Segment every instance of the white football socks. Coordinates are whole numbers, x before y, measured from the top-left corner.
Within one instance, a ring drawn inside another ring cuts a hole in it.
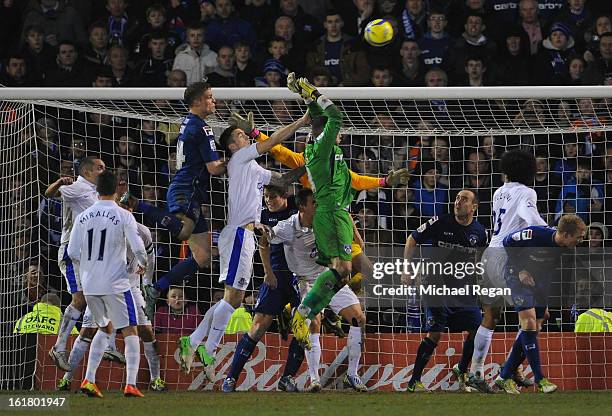
[[[78,336],[73,345],[69,357],[69,362],[71,370],[64,374],[63,378],[67,380],[72,380],[74,371],[76,370],[79,364],[82,360],[85,354],[90,347],[92,340],[90,339],[84,339],[80,336]]]
[[[214,311],[212,321],[207,340],[205,345],[206,351],[210,356],[214,356],[216,350],[222,338],[228,323],[235,308],[223,299],[222,299]]]
[[[190,336],[190,341],[191,345],[194,350],[198,347],[205,337],[207,337],[209,333],[215,309],[216,309],[220,302],[217,302],[208,309],[200,323]]]
[[[474,339],[474,350],[471,363],[471,373],[477,377],[484,378],[484,362],[488,354],[489,349],[494,331],[482,326],[481,325],[478,329]]]
[[[116,343],[116,337],[117,333],[115,329],[113,329],[113,330],[109,336],[109,342],[108,346],[110,350],[116,351],[117,350]]]
[[[151,342],[143,342],[144,350],[144,354],[147,360],[149,367],[151,382],[159,377],[160,377],[160,358],[156,350],[155,345],[156,341]]]
[[[318,381],[320,380],[319,376],[319,372],[321,356],[320,333],[314,333],[309,335],[309,338],[312,346],[310,350],[305,350],[305,352],[308,368],[309,376],[311,381],[317,380]]]
[[[104,352],[108,346],[109,335],[101,330],[98,330],[91,343],[91,346],[89,354],[87,367],[86,376],[85,376],[88,381],[95,383],[96,372],[102,359]]]
[[[56,341],[55,348],[58,351],[66,351],[66,346],[68,338],[72,330],[75,326],[81,315],[81,311],[80,311],[71,305],[68,305],[65,310],[61,320],[60,327],[58,332],[58,336]]]
[[[139,337],[136,335],[131,335],[124,338],[125,349],[126,365],[126,381],[127,385],[136,385],[137,377],[140,361],[140,350]]]
[[[361,356],[362,338],[361,331],[360,327],[351,326],[349,330],[348,338],[347,342],[348,350],[348,365],[347,374],[350,376],[356,376]]]

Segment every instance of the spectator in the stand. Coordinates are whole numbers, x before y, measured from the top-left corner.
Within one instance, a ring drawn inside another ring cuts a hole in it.
[[[72,162],[74,171],[77,172],[79,171],[79,166],[82,160],[87,156],[86,151],[86,143],[84,139],[75,135],[72,138],[71,143],[71,147],[67,156],[67,159]]]
[[[109,63],[108,58],[108,46],[109,40],[107,26],[102,22],[94,22],[89,28],[89,42],[83,54],[84,57],[87,63],[91,65],[106,65]]]
[[[25,16],[23,23],[24,28],[34,25],[41,27],[45,33],[45,43],[54,46],[60,46],[60,41],[69,41],[74,44],[85,45],[87,42],[87,38],[81,18],[75,9],[64,1],[56,0],[34,0],[33,7]],[[22,40],[25,40],[25,30],[22,34]]]
[[[463,79],[465,72],[465,62],[468,57],[479,56],[486,62],[491,62],[493,57],[496,53],[496,46],[493,40],[490,39],[483,33],[486,27],[482,15],[471,13],[466,17],[464,26],[465,30],[460,38],[455,41],[448,49],[448,56],[444,58],[444,67],[448,69],[449,76],[453,83],[456,83]]]
[[[278,36],[275,36],[269,40],[267,44],[267,51],[268,55],[266,55],[267,59],[271,59],[282,60],[286,59],[287,53],[288,53],[287,42],[285,39]]]
[[[351,86],[363,86],[367,84],[367,74],[369,70],[366,53],[359,47],[360,43],[342,31],[344,23],[338,10],[334,9],[329,9],[324,22],[325,34],[307,56],[306,74],[311,72],[314,67],[320,66],[324,66],[328,69],[332,76],[332,85],[348,87]]]
[[[572,35],[575,41],[575,45],[576,49],[581,51],[584,50],[585,44],[585,34],[589,25],[593,19],[589,8],[585,7],[586,0],[567,0],[565,7],[555,16],[555,20],[565,22],[570,27]]]
[[[140,136],[140,151],[139,153],[144,165],[148,166],[149,172],[161,172],[162,162],[168,159],[168,146],[165,141],[165,137],[162,132],[158,131],[157,126],[155,121],[147,120],[143,120],[141,125]]]
[[[585,35],[588,40],[583,57],[586,62],[589,63],[601,57],[599,44],[601,36],[605,33],[612,32],[612,18],[607,15],[599,15],[593,22],[591,27]]]
[[[594,128],[594,130],[584,133],[579,133],[580,140],[578,152],[580,156],[595,156],[599,157],[604,155],[605,151],[605,146],[606,132],[595,129],[604,127],[609,122],[605,118],[597,114],[596,107],[599,107],[599,101],[589,98],[582,98],[577,100],[578,110],[577,119],[573,120],[571,126],[577,128]]]
[[[416,40],[404,40],[399,51],[401,59],[400,63],[395,72],[394,81],[394,85],[401,87],[424,86],[424,77],[426,69],[420,57],[420,50]]]
[[[22,52],[26,60],[26,65],[35,86],[42,85],[47,69],[54,64],[56,58],[56,54],[52,47],[44,42],[44,32],[42,28],[38,26],[29,26],[25,31],[25,44]]]
[[[426,162],[421,165],[422,176],[415,181],[414,204],[420,213],[422,217],[427,218],[444,214],[448,212],[448,188],[438,181],[439,176],[434,163]]]
[[[95,70],[92,86],[96,88],[106,88],[113,87],[113,76],[112,72],[109,67],[97,67]]]
[[[534,66],[534,79],[537,85],[570,85],[569,66],[571,59],[577,56],[574,50],[574,39],[571,33],[571,29],[563,22],[555,22],[551,27],[549,36],[543,41],[541,49],[535,57]]]
[[[168,292],[166,302],[167,304],[156,309],[154,321],[154,327],[157,332],[168,333],[191,333],[198,325],[202,318],[195,304],[190,304],[185,300],[183,289],[178,287],[171,287]]]
[[[599,248],[604,246],[604,241],[606,241],[608,237],[608,232],[607,227],[603,224],[599,222],[592,222],[589,226],[589,239],[588,244],[590,248]]]
[[[259,72],[255,63],[252,61],[250,48],[246,43],[238,42],[234,44],[234,52],[236,67],[236,87],[253,87],[255,78],[257,77]]]
[[[375,0],[348,0],[346,6],[341,8],[342,17],[345,23],[345,32],[352,36],[357,37],[362,36],[364,28],[371,19],[374,10]]]
[[[128,17],[126,10],[128,5],[126,0],[106,0],[106,9],[108,13],[108,18],[107,16],[109,39],[111,44],[116,45],[121,45],[131,49],[129,42],[135,35],[141,23],[134,16]]]
[[[237,86],[236,79],[236,71],[234,50],[229,46],[222,46],[218,51],[217,60],[217,64],[211,72],[207,74],[208,82],[215,87],[233,87]]]
[[[213,50],[218,51],[224,45],[232,45],[236,42],[240,41],[248,44],[253,52],[257,52],[257,37],[250,23],[242,19],[235,14],[234,5],[232,0],[216,0],[215,4],[216,10],[216,16],[208,22],[206,29],[207,42]]]
[[[67,41],[62,41],[59,45],[57,57],[55,66],[48,70],[45,79],[45,85],[52,87],[85,87],[90,85],[91,79],[87,73],[85,66],[80,62],[78,52],[74,43]]]
[[[112,45],[109,50],[109,62],[111,70],[113,74],[113,81],[115,86],[120,87],[131,87],[136,86],[138,82],[134,73],[131,68],[128,67],[128,52],[125,47],[118,45]]]
[[[442,11],[436,10],[431,10],[427,18],[428,32],[418,39],[418,45],[421,53],[420,56],[427,69],[438,66],[442,66],[444,56],[447,55],[447,51],[451,43],[451,39],[445,30],[447,23],[446,15]]]
[[[549,163],[547,155],[537,155],[536,160],[537,172],[535,178],[534,190],[536,191],[537,199],[538,212],[546,218],[547,214],[549,217],[547,222],[552,223],[553,219],[550,214],[554,214],[561,188],[561,181],[560,176],[549,170]]]
[[[255,80],[255,86],[260,87],[279,87],[284,86],[286,80],[287,70],[280,61],[273,59],[269,59],[264,63],[263,70],[263,77],[257,77]]]
[[[214,0],[204,0],[200,2],[200,11],[199,15],[200,19],[200,23],[205,26],[215,17],[216,11]]]
[[[267,27],[270,18],[274,13],[273,9],[267,0],[249,0],[251,1],[240,2],[236,5],[239,9],[238,11],[240,16],[244,19],[249,22],[252,28],[258,28],[256,29]]]
[[[370,86],[377,87],[389,87],[393,82],[393,75],[390,69],[384,66],[379,66],[372,68],[370,75]]]
[[[604,185],[600,182],[592,178],[592,158],[580,158],[577,165],[576,176],[563,185],[558,203],[556,209],[556,220],[562,215],[565,202],[569,202],[575,206],[576,214],[586,222],[598,220],[603,207],[604,197]]]
[[[166,81],[166,85],[169,87],[181,88],[187,86],[187,77],[185,72],[181,70],[175,70],[170,71],[167,77]]]
[[[173,59],[167,51],[167,36],[161,31],[157,30],[147,35],[148,40],[147,44],[148,52],[146,59],[142,60],[138,66],[136,71],[138,83],[142,86],[147,87],[162,87],[166,85],[166,80],[168,75],[172,69],[173,63]]]
[[[4,71],[0,72],[0,84],[9,87],[30,87],[34,84],[28,75],[26,60],[23,55],[16,53],[9,53]]]
[[[176,49],[176,56],[173,67],[174,70],[179,69],[185,72],[187,79],[187,85],[203,81],[206,73],[216,65],[217,54],[205,43],[204,29],[199,22],[188,26],[186,31],[187,37],[187,43],[180,46]]]
[[[398,242],[405,241],[406,237],[406,231],[410,231],[415,229],[420,225],[419,220],[420,214],[412,203],[414,199],[414,190],[403,187],[394,189],[392,204],[392,229],[395,235],[394,242]]]
[[[480,56],[476,56],[474,57],[469,57],[466,61],[465,67],[466,77],[467,78],[463,85],[473,87],[478,87],[486,85],[485,80],[485,72],[487,71],[487,67]]]
[[[496,57],[495,64],[495,77],[498,85],[505,86],[519,86],[530,85],[531,81],[531,71],[532,67],[530,51],[528,41],[524,31],[520,27],[513,26],[504,31],[504,44]]]
[[[576,176],[578,149],[576,136],[571,137],[564,137],[563,154],[563,158],[555,163],[553,170],[560,178],[563,184],[567,183]]]
[[[399,17],[400,22],[399,35],[403,37],[403,39],[412,39],[416,40],[422,37],[426,30],[427,24],[427,11],[423,0],[406,0],[404,8],[401,10],[401,14]],[[389,0],[384,0],[380,3],[389,2]]]
[[[314,17],[304,12],[302,8],[298,3],[298,0],[280,0],[279,2],[280,8],[278,16],[287,16],[291,18],[295,25],[296,43],[302,47],[314,44],[318,38],[323,35],[323,28],[320,22]]]
[[[294,71],[300,71],[304,68],[305,62],[305,55],[304,50],[308,48],[299,43],[299,39],[296,37],[295,30],[295,24],[291,17],[287,16],[281,16],[276,19],[274,26],[274,36],[284,38],[286,43],[287,55],[284,61],[284,65]]]
[[[23,281],[24,293],[23,299],[30,306],[32,306],[40,301],[42,297],[48,293],[57,295],[58,290],[49,286],[43,268],[36,259],[29,265]]]
[[[546,33],[545,24],[540,18],[539,15],[538,0],[520,0],[519,5],[520,23],[522,28],[526,32],[529,39],[530,49],[530,53],[532,56],[537,54],[541,44],[544,39]]]
[[[359,230],[363,238],[364,242],[367,245],[387,244],[392,242],[392,236],[389,230],[384,229],[380,229],[379,222],[380,217],[377,214],[377,208],[375,203],[365,203],[367,204],[359,208],[356,216],[359,224]]]
[[[182,42],[180,37],[175,31],[168,29],[166,10],[161,4],[154,4],[146,9],[146,15],[147,25],[143,25],[136,35],[135,33],[135,38],[131,43],[133,44],[131,52],[136,56],[146,55],[148,46],[151,40],[153,35],[158,36],[163,36],[166,42],[166,53],[170,56],[174,56],[175,48],[179,46]]]
[[[584,60],[581,57],[577,56],[572,58],[569,64],[569,68],[568,68],[570,79],[570,85],[582,85],[583,83],[582,79],[582,75],[585,69],[586,65]]]
[[[450,154],[450,148],[448,139],[443,137],[435,137],[432,142],[432,154],[437,173],[437,181],[446,187],[457,188],[461,186],[462,162],[458,161],[451,161]]]
[[[612,77],[612,32],[606,32],[600,36],[599,43],[599,53],[600,57],[595,59],[589,63],[582,76],[584,83],[588,85],[602,85],[605,79]]]

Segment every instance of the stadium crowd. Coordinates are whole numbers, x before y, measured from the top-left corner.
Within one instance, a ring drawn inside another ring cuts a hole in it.
[[[317,86],[596,85],[612,83],[612,2],[577,0],[468,0],[464,1],[436,0],[361,0],[303,1],[231,0],[105,1],[34,0],[30,2],[0,1],[0,56],[3,60],[0,83],[6,86],[101,87],[182,87],[206,78],[214,87],[282,86],[289,70],[309,76]],[[612,278],[598,254],[609,242],[612,220],[612,146],[603,131],[583,134],[530,136],[430,137],[369,136],[377,145],[366,145],[366,137],[354,135],[344,140],[344,150],[354,172],[378,176],[392,168],[409,167],[413,175],[407,188],[361,191],[351,207],[367,246],[404,246],[407,233],[432,216],[444,214],[462,187],[476,188],[480,201],[478,220],[490,229],[491,197],[502,182],[497,162],[504,150],[526,146],[537,154],[538,168],[535,189],[538,194],[538,210],[554,225],[562,213],[576,212],[589,226],[590,268],[577,275],[575,309],[611,306]],[[25,313],[46,294],[59,294],[64,306],[69,300],[56,261],[62,224],[61,199],[35,194],[64,176],[76,177],[80,160],[91,154],[101,154],[107,166],[113,169],[135,195],[159,205],[164,203],[166,187],[176,172],[175,130],[171,124],[41,106],[33,131],[24,130],[23,135],[35,135],[37,143],[30,156],[41,183],[31,187],[32,176],[16,176],[5,185],[15,200],[14,215],[19,229],[31,231],[16,234],[14,244],[19,272],[25,276],[18,291]],[[171,331],[192,329],[214,298],[218,265],[214,255],[207,273],[202,273],[181,293],[168,294],[167,302],[160,302],[155,323]],[[531,99],[511,113],[516,122],[552,118],[567,120],[567,125],[605,125],[611,117],[608,102],[584,99],[572,104],[561,101],[551,108]],[[404,308],[367,308],[368,332],[419,331],[421,326],[418,304],[407,303]],[[365,45],[360,36],[367,21],[379,16],[390,20],[398,32],[393,43],[379,49]],[[171,240],[167,232],[151,227],[158,260],[157,275],[164,273],[186,250]],[[225,216],[224,183],[213,178],[212,206],[203,208],[212,222],[214,247]],[[394,125],[388,114],[375,114],[369,121],[374,128]],[[304,150],[304,138],[300,135],[289,146],[297,152]],[[273,110],[280,121],[292,119],[281,108]],[[265,159],[260,162],[273,168],[274,160]],[[562,322],[572,322],[567,308]],[[184,299],[197,300],[197,305],[186,305]]]
[[[85,87],[89,86],[156,87],[181,87],[206,78],[216,87],[280,86],[290,70],[309,77],[320,86],[431,86],[435,79],[449,86],[512,85],[598,85],[609,82],[612,74],[612,5],[608,1],[589,0],[338,0],[112,0],[101,1],[49,0],[3,0],[0,4],[0,58],[3,62],[0,84],[11,86]],[[374,18],[386,18],[394,25],[396,35],[392,44],[377,48],[366,45],[361,36],[366,24]],[[436,74],[428,72],[435,68],[442,69]]]

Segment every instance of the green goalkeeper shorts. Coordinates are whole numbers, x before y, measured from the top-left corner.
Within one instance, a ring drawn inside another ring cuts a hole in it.
[[[317,211],[314,216],[313,223],[313,228],[318,254],[318,263],[327,266],[331,264],[331,259],[337,257],[345,261],[352,261],[353,224],[350,215],[346,210],[338,210],[336,211]]]

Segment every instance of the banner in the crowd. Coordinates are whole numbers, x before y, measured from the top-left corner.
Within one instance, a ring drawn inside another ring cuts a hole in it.
[[[539,340],[544,374],[563,390],[589,390],[612,389],[612,334],[541,333]],[[367,334],[364,344],[359,374],[370,390],[405,390],[411,375],[416,352],[422,338],[421,334],[382,334]],[[197,357],[190,374],[186,375],[180,372],[178,361],[177,333],[157,335],[161,357],[161,376],[167,383],[169,390],[207,390],[218,389],[229,368],[239,336],[226,336],[217,353],[216,378],[214,383],[207,380]],[[281,340],[279,334],[267,334],[257,347],[237,383],[237,390],[251,390],[266,391],[275,390],[283,370],[289,343]],[[423,384],[430,390],[458,390],[458,383],[451,371],[452,366],[460,360],[463,338],[461,334],[451,334],[440,342],[422,377]],[[348,358],[346,340],[329,335],[322,335],[321,383],[326,388],[341,390]],[[55,342],[55,336],[39,335],[38,340],[36,375],[36,388],[43,390],[54,390],[58,379],[63,376],[63,372],[57,369],[47,354]],[[492,384],[515,338],[517,333],[496,333],[493,338],[492,349],[485,367],[485,378]],[[123,365],[103,361],[98,371],[96,379],[98,386],[103,390],[121,389],[125,381],[125,373]],[[142,354],[138,379],[139,387],[146,389],[149,379],[148,364]],[[305,361],[296,377],[299,388],[303,389],[308,384],[308,373]],[[87,359],[85,356],[84,363],[76,372],[72,385],[73,390],[78,389]],[[526,376],[532,377],[530,368],[524,363]],[[122,338],[118,335],[117,346],[123,350]]]

